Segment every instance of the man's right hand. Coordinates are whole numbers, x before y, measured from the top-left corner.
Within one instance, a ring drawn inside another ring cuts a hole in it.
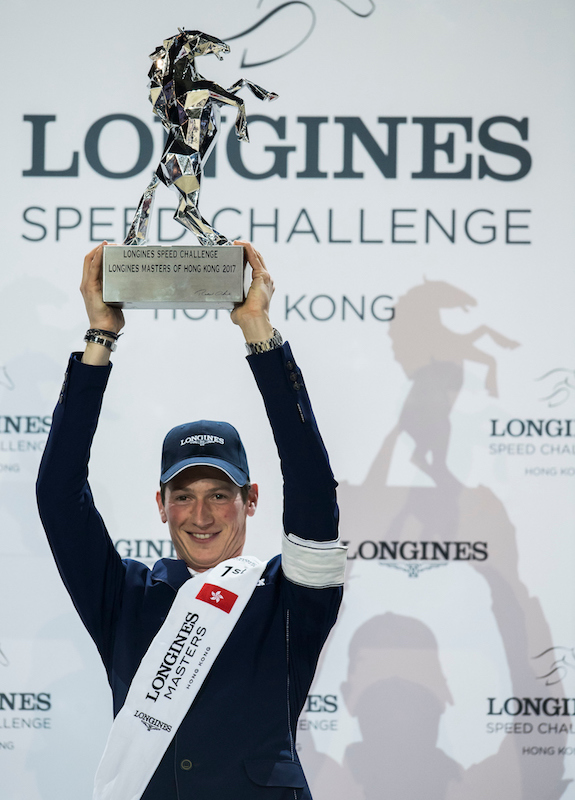
[[[102,294],[103,280],[102,273],[103,247],[108,242],[103,242],[86,255],[84,260],[82,280],[80,288],[83,297],[91,328],[97,328],[119,333],[124,325],[124,318],[122,310],[104,303]]]
[[[103,300],[102,288],[103,284],[102,268],[103,256],[103,246],[108,242],[103,242],[86,255],[84,260],[82,280],[80,288],[84,301],[89,321],[89,327],[119,333],[124,325],[124,316],[121,309],[107,305]],[[111,351],[101,345],[93,343],[87,343],[82,362],[94,365],[103,365],[108,363]]]

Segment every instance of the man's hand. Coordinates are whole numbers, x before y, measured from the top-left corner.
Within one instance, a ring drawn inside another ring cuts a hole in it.
[[[108,242],[103,242],[86,255],[84,261],[82,278],[80,289],[83,297],[91,328],[98,328],[118,333],[124,325],[124,318],[122,310],[108,305],[103,302],[102,295],[103,280],[102,273],[103,247]]]
[[[237,241],[233,244],[244,245],[248,262],[252,269],[252,280],[245,302],[235,307],[231,314],[232,321],[241,327],[247,342],[251,343],[264,341],[273,337],[273,329],[269,317],[269,308],[274,289],[273,281],[265,265],[263,258],[259,252],[254,249],[252,243]]]
[[[103,247],[108,242],[103,242],[86,255],[84,260],[82,280],[80,288],[84,301],[89,321],[89,327],[118,333],[124,327],[124,317],[121,309],[107,305],[103,301],[102,293],[103,281],[102,273]],[[110,351],[101,345],[88,342],[86,348],[82,362],[97,365],[107,364],[110,356]]]

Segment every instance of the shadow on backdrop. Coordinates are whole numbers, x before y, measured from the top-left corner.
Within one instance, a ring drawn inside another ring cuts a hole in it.
[[[482,336],[489,336],[499,347],[514,348],[519,344],[483,325],[464,335],[450,330],[441,322],[440,309],[466,309],[477,301],[458,288],[441,281],[427,281],[399,298],[389,332],[395,356],[412,385],[395,425],[386,438],[363,484],[356,486],[343,482],[338,491],[342,520],[341,539],[349,543],[352,554],[366,537],[375,542],[487,542],[488,559],[463,561],[483,577],[491,592],[491,613],[503,641],[514,697],[564,697],[561,683],[551,689],[537,680],[533,658],[554,645],[538,599],[530,596],[518,573],[518,556],[515,530],[501,501],[487,486],[465,487],[448,469],[447,457],[451,433],[450,414],[463,384],[464,361],[477,362],[486,366],[485,388],[490,396],[498,396],[496,359],[475,345]],[[351,715],[357,718],[363,741],[348,745],[341,765],[316,749],[310,733],[299,734],[303,762],[315,800],[379,800],[383,797],[412,800],[555,800],[562,796],[569,782],[563,779],[563,757],[557,753],[552,757],[522,755],[522,746],[565,746],[567,734],[557,734],[553,738],[533,732],[529,737],[507,734],[496,753],[465,769],[437,747],[439,723],[447,704],[453,701],[441,669],[436,638],[423,621],[387,612],[366,620],[355,632],[349,648],[349,672],[340,690]],[[433,480],[434,487],[391,486],[387,480],[398,437],[405,432],[415,443],[411,462]],[[401,566],[412,575],[419,574],[411,561]],[[350,561],[349,573],[360,570],[359,561]],[[420,561],[420,569],[429,568],[427,561]],[[454,601],[460,604],[466,599],[458,596]]]

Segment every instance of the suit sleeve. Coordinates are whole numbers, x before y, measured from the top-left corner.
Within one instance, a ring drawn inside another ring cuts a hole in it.
[[[324,444],[320,435],[301,372],[296,363],[287,341],[283,346],[262,354],[248,356],[248,361],[262,395],[279,454],[284,482],[284,538],[282,550],[282,567],[287,578],[294,583],[312,588],[321,588],[343,584],[346,550],[338,544],[338,512],[335,481]]]
[[[88,464],[91,446],[111,365],[104,367],[85,365],[79,359],[81,354],[72,354],[41,463],[37,483],[37,497],[41,519],[60,574],[74,604],[106,663],[110,663],[108,651],[113,640],[111,633],[115,623],[115,610],[119,607],[123,587],[124,567],[107,533],[104,523],[95,507],[88,481]]]

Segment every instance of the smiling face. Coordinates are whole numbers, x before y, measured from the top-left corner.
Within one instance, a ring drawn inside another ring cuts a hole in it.
[[[194,570],[202,572],[225,560],[240,555],[245,541],[247,517],[255,513],[258,496],[258,486],[252,483],[246,503],[243,499],[240,488],[218,469],[205,466],[194,466],[183,471],[166,484],[163,501],[160,492],[157,493],[157,501],[162,521],[168,524],[171,537],[178,557]]]

